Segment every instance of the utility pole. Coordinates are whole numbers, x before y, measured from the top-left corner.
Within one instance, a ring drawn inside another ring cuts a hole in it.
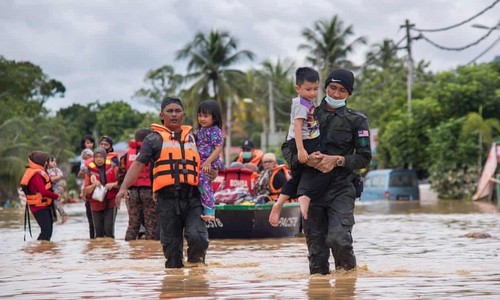
[[[325,90],[321,83],[322,81],[324,82],[328,76],[328,73],[325,74],[325,69],[324,65],[321,61],[319,50],[315,49],[316,68],[320,75],[320,86],[317,97],[316,102],[316,104],[319,104],[323,98]],[[330,72],[330,70],[326,70],[326,72]],[[321,77],[324,76],[324,78]]]
[[[406,37],[407,43],[406,47],[408,55],[407,60],[407,100],[408,112],[411,117],[411,103],[412,97],[413,75],[413,61],[411,47],[412,38],[411,36],[410,29],[416,25],[414,24],[410,24],[409,20],[407,18],[405,21],[405,25],[401,25],[401,28],[406,28]]]
[[[269,103],[269,116],[270,120],[269,121],[269,125],[270,133],[273,134],[276,132],[275,116],[274,105],[273,87],[272,82],[270,79],[268,82]]]
[[[407,100],[408,114],[411,119],[412,114],[411,103],[412,98],[413,76],[413,65],[414,65],[412,56],[411,43],[413,39],[411,35],[410,29],[416,25],[414,24],[410,24],[410,22],[407,18],[405,21],[405,25],[400,25],[406,29],[406,39],[407,43],[406,47],[407,53]],[[408,165],[408,169],[413,169],[413,162],[409,160]]]
[[[225,157],[225,161],[226,167],[229,167],[230,161],[231,138],[231,129],[232,125],[231,122],[232,108],[232,104],[233,100],[232,97],[228,97],[227,101],[226,112],[226,138]]]

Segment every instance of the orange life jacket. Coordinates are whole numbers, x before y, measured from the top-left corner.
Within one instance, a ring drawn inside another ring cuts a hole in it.
[[[52,199],[47,197],[43,197],[40,191],[34,194],[30,194],[28,187],[29,182],[34,175],[38,173],[42,176],[45,182],[45,187],[47,190],[51,189],[51,183],[49,175],[45,171],[44,167],[35,163],[28,158],[29,165],[22,178],[20,183],[22,188],[26,195],[27,204],[31,205],[38,206],[42,207],[51,205]]]
[[[129,151],[125,154],[126,170],[128,171],[135,160],[139,153],[138,149],[140,149],[142,142],[129,141]],[[151,187],[150,169],[150,165],[148,162],[140,174],[138,178],[131,186],[134,187]]]
[[[280,194],[282,189],[282,186],[278,189],[274,187],[274,183],[275,175],[279,172],[283,170],[284,173],[287,180],[291,178],[291,173],[289,169],[286,165],[280,165],[274,168],[273,168],[269,181],[269,186],[270,192],[269,196],[272,200],[276,200]]]
[[[118,159],[118,154],[114,152],[108,152],[106,156],[106,159],[110,159],[108,160],[113,161],[113,158],[117,157],[115,158]]]
[[[257,166],[259,166],[261,160],[264,154],[264,153],[262,150],[258,149],[254,149],[253,151],[252,149],[252,158],[249,162],[254,164]],[[242,163],[243,163],[243,154],[244,153],[240,152],[236,161]]]
[[[156,192],[164,187],[183,184],[198,186],[198,175],[200,167],[200,158],[191,126],[181,125],[181,137],[173,139],[174,133],[162,125],[152,124],[151,129],[161,135],[163,141],[161,151],[159,158],[155,161],[153,169],[153,192]]]

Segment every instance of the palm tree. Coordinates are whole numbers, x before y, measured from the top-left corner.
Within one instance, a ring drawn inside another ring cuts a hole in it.
[[[167,96],[172,96],[177,95],[178,90],[181,85],[183,80],[183,76],[179,74],[176,74],[174,68],[169,65],[164,65],[162,67],[148,71],[143,81],[150,83],[151,88],[142,88],[135,93],[134,97],[139,99],[159,106],[162,100]]]
[[[462,130],[464,134],[478,133],[478,158],[477,162],[479,171],[482,167],[482,162],[483,152],[487,151],[488,147],[492,144],[495,131],[498,133],[500,132],[500,120],[493,118],[484,119],[482,116],[482,104],[479,108],[479,113],[475,112],[471,112],[467,114]]]
[[[21,117],[14,117],[0,124],[0,165],[3,165],[0,169],[0,200],[10,198],[15,196],[15,192],[19,184],[21,178],[25,170],[27,163],[27,158],[29,151],[29,145],[23,138],[24,132],[30,131],[30,122],[26,122],[29,118]]]
[[[295,66],[293,62],[289,60],[279,60],[274,65],[271,61],[267,60],[262,63],[262,69],[257,72],[258,76],[262,83],[260,93],[264,99],[264,103],[271,104],[268,102],[272,95],[273,104],[272,107],[273,111],[270,113],[270,117],[274,119],[270,124],[270,132],[274,132],[276,124],[288,124],[291,101],[295,94],[293,87],[294,82],[293,79],[295,70]],[[272,110],[269,105],[269,110]]]
[[[253,60],[254,55],[251,51],[245,50],[238,50],[238,43],[236,39],[230,36],[229,32],[213,30],[206,35],[201,32],[197,33],[192,41],[177,52],[177,59],[189,59],[187,68],[188,73],[185,77],[186,81],[195,80],[195,81],[188,90],[188,95],[194,99],[203,99],[212,98],[219,102],[223,111],[226,111],[227,102],[237,93],[237,80],[243,80],[244,74],[242,71],[232,68],[235,64],[245,59]]]
[[[234,109],[237,120],[233,129],[238,133],[235,138],[249,138],[256,141],[260,138],[261,132],[265,133],[265,137],[262,141],[261,147],[265,150],[269,151],[269,147],[273,147],[276,142],[281,142],[283,139],[276,140],[275,132],[288,129],[290,106],[290,101],[294,94],[293,83],[293,79],[294,63],[287,59],[283,60],[279,59],[275,62],[266,59],[258,68],[247,71],[246,81],[242,83],[242,93],[243,101],[238,101]]]
[[[344,28],[343,22],[335,15],[329,20],[322,20],[315,22],[313,28],[307,28],[302,31],[302,36],[306,39],[307,43],[300,44],[298,50],[308,50],[310,55],[306,57],[306,60],[316,66],[322,76],[326,76],[331,69],[338,67],[353,68],[354,66],[352,62],[348,60],[348,56],[354,49],[357,44],[366,44],[366,39],[363,37],[359,37],[350,42],[347,41],[354,35],[352,25]]]
[[[226,164],[229,163],[230,156],[229,150],[231,146],[231,106],[241,88],[241,82],[245,82],[245,73],[237,69],[232,68],[235,64],[245,59],[253,60],[254,55],[251,51],[245,50],[238,50],[238,43],[236,39],[230,36],[228,32],[215,30],[205,35],[201,32],[197,33],[192,41],[183,48],[177,52],[177,59],[189,59],[187,68],[188,74],[184,77],[188,81],[193,80],[195,81],[186,92],[189,101],[195,100],[204,100],[210,98],[215,99],[220,105],[222,110],[226,117],[225,127],[226,135],[226,145],[225,156]]]
[[[383,70],[390,70],[396,63],[399,67],[402,60],[398,60],[396,56],[397,52],[397,47],[392,40],[388,39],[384,39],[381,43],[372,45],[372,50],[367,53],[366,57],[366,61],[364,66],[368,67],[375,67],[379,68]]]

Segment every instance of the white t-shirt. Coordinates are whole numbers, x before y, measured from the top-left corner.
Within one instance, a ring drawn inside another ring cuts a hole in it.
[[[297,119],[304,119],[302,127],[302,140],[317,138],[320,134],[319,129],[319,125],[314,115],[315,106],[313,102],[307,100],[299,97],[292,99],[292,102],[290,118],[290,124],[287,139],[288,140],[295,138],[294,125],[294,121]]]

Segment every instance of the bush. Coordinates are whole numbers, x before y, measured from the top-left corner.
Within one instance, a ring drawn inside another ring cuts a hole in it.
[[[432,189],[436,191],[439,199],[460,200],[470,200],[475,191],[480,172],[477,166],[473,166],[463,165],[465,166],[457,167],[452,169],[436,171],[431,172],[429,179],[431,184]]]

